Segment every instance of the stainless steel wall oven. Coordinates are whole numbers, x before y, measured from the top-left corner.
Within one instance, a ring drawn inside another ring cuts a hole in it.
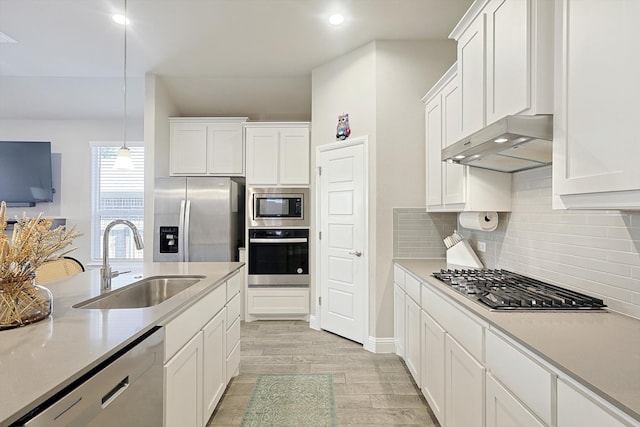
[[[248,287],[309,287],[309,282],[309,229],[305,228],[293,229],[276,229],[258,228],[249,230],[248,271]]]

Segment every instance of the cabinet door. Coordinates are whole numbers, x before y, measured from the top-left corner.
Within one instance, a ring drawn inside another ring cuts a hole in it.
[[[405,325],[404,327],[405,319],[405,293],[396,283],[394,286],[394,331],[396,354],[403,359],[405,356]]]
[[[593,199],[586,199],[574,207],[640,207],[640,169],[637,165],[640,151],[637,135],[637,122],[640,115],[640,55],[630,53],[637,52],[640,29],[637,23],[640,12],[640,3],[636,0],[621,0],[610,2],[595,0],[566,0],[557,2],[556,17],[556,110],[554,115],[553,168],[553,192],[561,196],[610,192],[599,199],[592,194]],[[623,191],[634,191],[633,198]],[[570,196],[566,202],[571,205]]]
[[[462,98],[462,136],[468,135],[482,128],[485,123],[485,58],[484,54],[485,40],[485,14],[480,14],[460,38],[458,42],[457,54]]]
[[[530,75],[529,71],[531,64],[531,25],[528,20],[531,0],[492,0],[486,8],[487,30],[487,123],[492,123],[508,114],[516,114],[530,108]]]
[[[279,184],[284,185],[309,185],[309,132],[308,128],[283,128],[279,130],[280,141],[279,152],[280,163],[279,166]]]
[[[417,385],[421,387],[421,356],[420,358],[421,346],[420,341],[421,337],[420,333],[421,319],[421,310],[417,303],[408,297],[405,297],[405,362]]]
[[[445,344],[445,391],[446,411],[445,417],[447,422],[447,427],[463,427],[474,426],[483,427],[485,418],[484,412],[485,406],[484,394],[485,390],[485,368],[460,346],[451,336],[447,334]]]
[[[165,427],[199,427],[203,426],[202,395],[202,373],[203,333],[199,332],[171,359],[164,365],[165,421]]]
[[[248,128],[246,131],[246,147],[247,151],[246,164],[246,177],[248,185],[277,185],[279,174],[279,134],[277,128]]]
[[[426,161],[427,169],[426,174],[427,202],[427,206],[434,208],[442,205],[443,167],[443,163],[441,160],[441,154],[443,137],[442,126],[442,95],[438,94],[431,101],[427,102],[425,109],[426,137],[426,152],[427,156]]]
[[[487,374],[486,383],[486,427],[543,427],[546,425],[539,420],[495,379],[492,375]]]
[[[205,175],[207,172],[207,129],[205,124],[170,123],[170,175]]]
[[[442,140],[443,148],[457,142],[462,136],[462,107],[461,102],[462,98],[458,76],[457,75],[443,88],[442,95],[442,105],[443,131]],[[442,200],[444,204],[457,204],[465,202],[465,166],[455,164],[445,163],[441,162],[443,170],[443,179]]]
[[[432,318],[422,310],[421,315],[421,350],[422,359],[421,363],[422,377],[422,391],[430,407],[436,416],[441,425],[446,425],[444,417],[445,417],[445,337],[446,333],[444,329],[432,319]]]
[[[560,427],[621,427],[633,425],[621,421],[607,411],[584,394],[576,390],[564,381],[559,379],[557,383],[557,426]]]
[[[240,176],[244,174],[244,146],[242,134],[242,123],[234,123],[232,124],[213,124],[207,126],[207,142],[208,146],[207,153],[208,174],[228,176]]]
[[[213,413],[218,402],[222,396],[226,387],[226,309],[222,309],[203,329],[203,403],[203,420],[206,422]]]

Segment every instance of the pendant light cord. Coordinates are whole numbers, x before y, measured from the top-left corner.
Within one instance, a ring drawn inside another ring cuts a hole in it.
[[[125,18],[124,29],[124,50],[123,73],[123,110],[124,114],[123,119],[123,146],[126,150],[127,146],[126,144],[127,138],[127,22],[128,18],[127,9],[127,0],[124,0],[124,14]]]

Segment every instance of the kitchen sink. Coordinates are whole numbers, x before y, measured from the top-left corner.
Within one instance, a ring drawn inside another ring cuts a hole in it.
[[[167,300],[202,280],[206,276],[190,276],[178,275],[176,276],[154,276],[146,278],[110,292],[79,303],[74,305],[73,308],[86,309],[118,309],[151,307],[159,304]]]

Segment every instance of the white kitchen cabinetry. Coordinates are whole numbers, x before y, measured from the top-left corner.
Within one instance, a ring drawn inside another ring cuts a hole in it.
[[[240,323],[239,318],[240,307],[239,292],[243,272],[239,271],[224,283],[204,296],[165,325],[164,390],[164,411],[165,427],[202,427],[209,419],[221,397],[231,377],[236,374],[239,358],[240,337],[239,330]],[[230,361],[230,344],[236,350],[238,359]],[[229,320],[234,322],[232,327],[228,327]]]
[[[394,337],[396,354],[403,359],[405,358],[405,292],[399,285],[395,284],[394,287]]]
[[[557,427],[622,427],[639,426],[638,421],[631,420],[630,418],[587,390],[579,386],[572,381],[568,380],[559,379],[557,385],[557,400],[558,406]]]
[[[226,331],[226,310],[222,309],[202,330],[203,340],[203,370],[202,374],[203,384],[203,422],[206,422],[213,413],[217,404],[222,396],[226,387],[227,382],[226,373],[226,353],[224,344]]]
[[[247,293],[247,307],[246,320],[251,321],[268,318],[273,319],[298,319],[309,314],[309,290],[302,288],[274,288],[270,289],[258,288],[248,288]]]
[[[454,64],[424,97],[425,109],[427,168],[426,174],[427,204],[427,211],[433,212],[440,211],[458,212],[467,211],[511,211],[511,175],[504,173],[442,162],[441,157],[442,149],[456,142],[462,136],[461,121],[462,117],[460,81]]]
[[[486,123],[491,124],[507,115],[518,114],[551,114],[553,110],[553,1],[545,0],[491,0],[485,8],[486,28]]]
[[[309,185],[309,123],[252,123],[246,125],[245,136],[247,150],[246,163],[246,171],[247,185],[280,186],[304,186]]]
[[[445,339],[446,331],[423,310],[421,313],[421,353],[422,385],[421,390],[434,414],[442,426],[446,425],[445,418],[445,372],[443,368],[445,365]]]
[[[226,370],[226,382],[228,383],[232,377],[238,375],[240,359],[240,329],[242,300],[241,295],[241,290],[244,284],[244,266],[240,271],[240,272],[227,281],[227,292],[226,319],[227,332],[226,333]]]
[[[458,43],[458,62],[462,99],[462,138],[507,115],[518,114],[552,114],[553,107],[553,2],[546,0],[476,0],[449,36]]]
[[[165,409],[164,419],[166,427],[180,426],[189,427],[203,426],[202,409],[203,400],[202,395],[202,371],[203,335],[200,331],[188,341],[164,366],[164,381]]]
[[[545,427],[546,425],[539,420],[516,398],[506,389],[491,375],[487,373],[486,380],[486,427]]]
[[[630,52],[637,52],[640,28],[637,24],[640,13],[640,3],[636,0],[620,0],[609,2],[594,0],[558,0],[556,4],[556,97],[554,117],[553,176],[554,208],[640,209],[640,168],[636,165],[640,154],[640,144],[637,135],[637,122],[640,115],[640,56]]]
[[[247,118],[170,118],[170,176],[244,176],[244,154],[243,124]]]
[[[414,300],[407,296],[405,300],[405,360],[407,367],[412,375],[418,387],[421,387],[421,333],[420,329],[421,325],[421,311],[419,306]]]
[[[534,358],[529,356],[520,346],[505,336],[488,329],[485,336],[486,356],[486,368],[496,378],[534,414],[548,425],[553,425],[554,420],[553,399],[553,390],[556,379],[554,375],[538,363]],[[488,401],[487,405],[492,404]]]
[[[486,124],[485,115],[485,15],[480,13],[469,25],[459,37],[454,37],[457,41],[457,58],[459,69],[459,75],[461,91],[461,138],[482,128]]]
[[[455,340],[447,333],[445,341],[445,375],[446,427],[453,427],[483,426],[485,403],[485,368]]]

